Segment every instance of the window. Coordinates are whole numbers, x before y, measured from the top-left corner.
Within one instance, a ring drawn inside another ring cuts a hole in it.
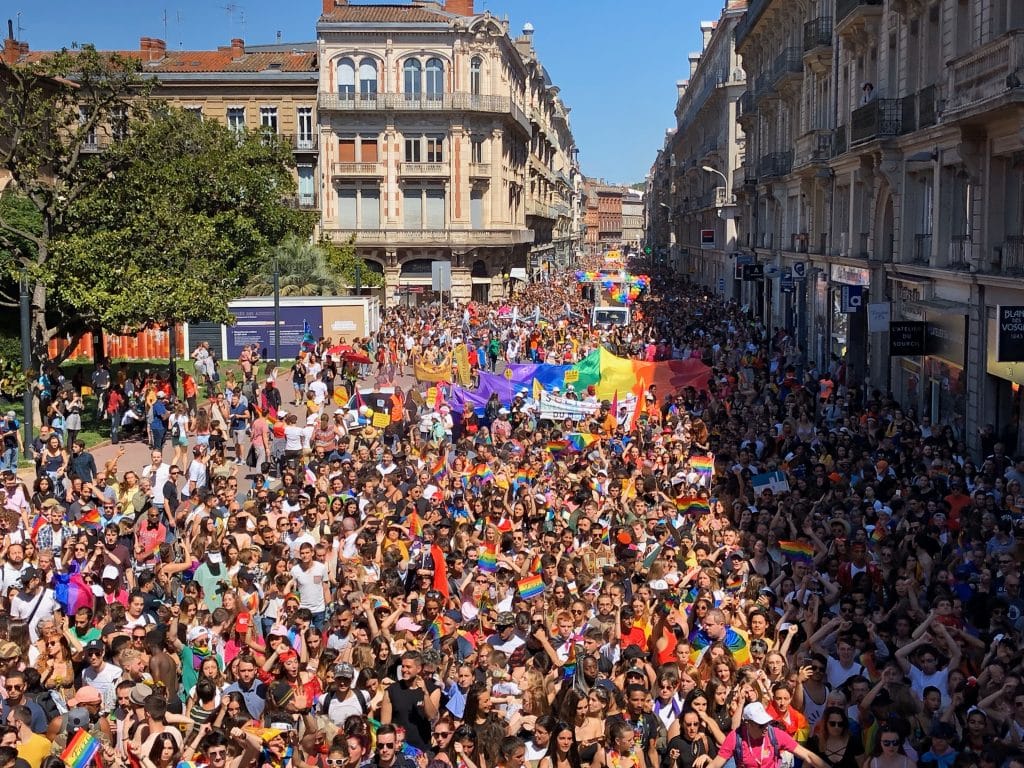
[[[278,130],[278,111],[276,107],[260,107],[260,125],[263,132],[277,134]]]
[[[90,147],[95,147],[97,144],[97,138],[94,125],[86,131],[83,140],[83,144]],[[91,109],[80,107],[80,115],[79,120],[82,125],[88,122],[91,116]]]
[[[315,184],[313,172],[313,167],[309,165],[301,165],[297,167],[298,179],[298,195],[300,206],[313,206],[315,203]]]
[[[341,98],[346,100],[350,100],[354,99],[355,91],[355,67],[352,59],[345,58],[340,60],[337,66],[337,73],[338,93]]]
[[[314,147],[313,118],[311,107],[299,107],[297,111],[296,121],[297,125],[297,136],[298,148],[303,149],[309,149]]]
[[[435,135],[433,136],[427,136],[425,141],[426,147],[426,162],[431,163],[440,163],[444,161],[443,150],[444,137],[441,135]]]
[[[358,203],[357,190],[354,188],[344,188],[338,190],[338,225],[339,229],[353,230],[358,228]]]
[[[202,106],[190,106],[183,108],[185,112],[193,116],[201,122],[203,119],[203,110]]]
[[[470,67],[470,91],[472,95],[481,95],[482,67],[482,59],[478,57],[474,57],[471,62]]]
[[[374,163],[378,161],[378,142],[376,137],[360,137],[360,162]]]
[[[405,140],[405,148],[404,161],[408,163],[417,163],[421,162],[421,141],[420,137],[407,137]]]
[[[443,229],[445,225],[445,194],[443,189],[427,189],[425,195],[426,207],[425,205],[424,229]]]
[[[227,108],[227,123],[229,128],[237,132],[241,132],[245,127],[245,109],[242,107]]]
[[[380,193],[378,189],[360,189],[360,207],[359,205],[360,216],[359,229],[378,229],[380,226]]]
[[[416,59],[408,59],[403,66],[403,91],[407,99],[412,100],[420,98],[421,92],[421,63]]]
[[[471,227],[476,230],[483,229],[484,225],[484,191],[481,189],[471,189],[470,209]]]
[[[444,92],[444,68],[443,63],[440,59],[432,58],[427,61],[426,68],[426,95],[429,100],[440,100]]]
[[[407,229],[417,230],[422,228],[422,189],[418,188],[406,189],[403,194],[403,226]]]
[[[471,137],[471,162],[479,164],[483,162],[483,148],[484,140],[480,137]]]
[[[117,107],[112,109],[110,117],[111,131],[112,138],[116,141],[123,141],[128,136],[128,116],[125,107]]]
[[[370,99],[375,98],[377,91],[377,69],[376,64],[372,59],[364,58],[360,63],[359,68],[360,94],[363,99]]]
[[[356,162],[356,141],[355,137],[343,137],[339,139],[339,162]]]

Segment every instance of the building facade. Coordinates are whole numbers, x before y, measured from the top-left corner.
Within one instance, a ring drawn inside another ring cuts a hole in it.
[[[320,181],[323,232],[340,243],[354,237],[358,255],[382,268],[391,304],[406,292],[430,286],[432,261],[451,263],[451,295],[456,301],[496,299],[514,288],[515,281],[555,259],[556,246],[570,253],[574,175],[578,173],[567,112],[533,48],[530,27],[516,40],[509,36],[508,23],[488,13],[475,15],[472,0],[448,0],[445,6],[426,1],[402,5],[359,5],[340,0],[325,0],[317,28],[319,63],[319,129],[323,170]]]
[[[764,264],[765,279],[747,284],[752,310],[771,327],[784,327],[818,366],[843,360],[848,384],[892,392],[907,410],[950,428],[973,449],[978,449],[978,429],[992,423],[1012,454],[1024,447],[1019,436],[1023,366],[999,360],[997,307],[1024,306],[1024,3],[1016,0],[753,0],[733,35],[749,85],[739,100],[738,120],[747,137],[744,163],[733,176],[738,209],[735,257]],[[922,323],[923,342],[890,356],[890,341],[908,323]]]
[[[643,192],[628,187],[623,193],[621,206],[622,212],[622,237],[623,245],[634,251],[638,251],[642,249],[645,240],[644,233],[644,205]]]
[[[472,0],[413,1],[402,4],[351,4],[345,0],[324,0],[315,42],[253,46],[238,38],[214,51],[170,51],[163,40],[142,37],[138,49],[119,52],[140,59],[144,75],[156,77],[154,95],[208,119],[285,136],[295,154],[298,192],[288,203],[320,212],[320,231],[339,243],[354,239],[358,255],[384,276],[387,304],[431,299],[432,261],[451,263],[450,298],[459,301],[497,299],[542,271],[571,264],[583,244],[582,181],[567,108],[535,52],[530,25],[513,39],[506,21],[487,13],[475,14]],[[9,34],[2,55],[10,64],[43,56]],[[111,138],[98,134],[85,150],[100,152]]]

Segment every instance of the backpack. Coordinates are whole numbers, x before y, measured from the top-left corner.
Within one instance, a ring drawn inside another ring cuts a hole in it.
[[[53,720],[62,716],[63,712],[55,699],[59,694],[54,691],[47,690],[34,695],[32,699],[42,710],[48,724],[53,722]]]
[[[334,691],[331,691],[326,694],[321,703],[320,712],[325,716],[329,717],[329,711],[332,701],[337,698]],[[363,715],[368,714],[368,702],[364,697],[364,693],[357,689],[351,688],[356,697]]]
[[[765,728],[774,752],[774,761],[773,765],[777,768],[781,763],[781,754],[774,726],[769,725]],[[733,756],[735,761],[736,768],[743,768],[743,740],[740,736],[737,729],[736,736],[737,734],[736,743]]]

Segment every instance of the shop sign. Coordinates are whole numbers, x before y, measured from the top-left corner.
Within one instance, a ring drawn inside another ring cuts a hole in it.
[[[997,309],[997,362],[1024,362],[1024,306],[1009,306],[999,305]]]
[[[765,264],[747,264],[743,266],[743,281],[755,281],[764,280],[765,276]]]
[[[847,314],[852,314],[860,311],[864,303],[863,290],[862,286],[855,285],[844,284],[840,286],[841,308],[841,312]]]
[[[831,264],[830,276],[833,283],[866,287],[870,285],[870,273],[868,269],[848,266],[841,264]]]
[[[930,317],[926,325],[926,355],[941,358],[959,367],[964,367],[966,358],[966,316],[958,314]]]
[[[916,356],[925,355],[926,331],[926,323],[911,321],[894,321],[889,324],[889,354],[893,357]]]

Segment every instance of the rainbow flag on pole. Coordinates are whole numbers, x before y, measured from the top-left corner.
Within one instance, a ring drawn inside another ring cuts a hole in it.
[[[102,522],[100,514],[97,509],[91,509],[80,516],[77,522],[78,522],[79,526],[85,527],[100,528],[102,527]]]
[[[675,500],[676,511],[685,515],[702,515],[710,513],[710,506],[707,500],[697,497],[680,497]]]
[[[517,588],[521,597],[526,600],[539,596],[545,591],[545,585],[541,575],[535,574],[517,581]]]
[[[812,545],[806,542],[797,540],[793,541],[780,540],[779,545],[781,552],[792,562],[799,562],[812,563],[814,558],[814,549]]]
[[[713,478],[715,460],[713,456],[709,455],[695,455],[690,457],[690,464],[691,468],[703,477],[709,482]]]
[[[95,759],[99,765],[99,757],[100,743],[80,727],[61,754],[61,758],[68,768],[86,768]]]

